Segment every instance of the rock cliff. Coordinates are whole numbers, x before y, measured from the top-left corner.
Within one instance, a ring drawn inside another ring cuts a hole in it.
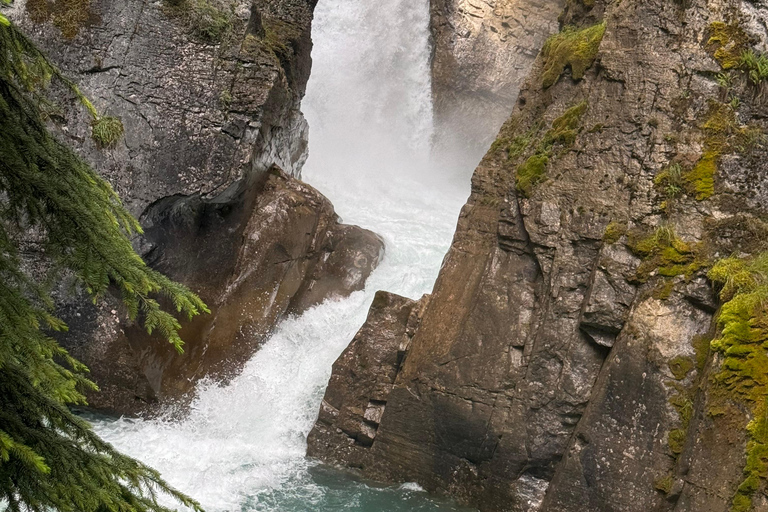
[[[438,153],[447,153],[451,160],[459,159],[463,163],[455,168],[473,167],[488,147],[514,105],[520,85],[530,69],[545,39],[557,29],[557,18],[563,7],[562,0],[539,0],[531,1],[509,0],[430,0],[430,27],[433,43],[432,74],[432,90],[434,102],[434,115]]]
[[[146,233],[134,241],[138,252],[153,266],[198,292],[213,312],[184,327],[186,356],[180,357],[156,338],[126,323],[118,301],[108,297],[94,307],[83,307],[68,289],[60,292],[64,317],[71,329],[61,343],[88,366],[102,391],[89,397],[92,407],[120,413],[148,412],[161,399],[182,397],[204,375],[226,378],[236,372],[286,313],[298,313],[328,297],[358,290],[378,261],[384,244],[376,235],[356,227],[341,225],[329,201],[297,179],[307,155],[307,124],[299,108],[311,68],[311,21],[316,0],[17,0],[9,15],[90,98],[97,111],[117,125],[113,132],[104,132],[72,95],[58,94],[50,117],[54,131],[108,179],[132,213],[141,220]]]
[[[351,391],[342,399],[329,389],[315,431],[333,434],[310,437],[309,453],[386,481],[413,481],[489,511],[671,511],[682,512],[767,510],[768,372],[766,308],[768,253],[765,83],[767,79],[768,8],[762,3],[736,0],[636,1],[569,0],[560,16],[561,31],[547,40],[519,94],[515,109],[473,176],[472,193],[459,218],[456,234],[433,292],[388,394],[376,396],[375,436],[345,430],[343,406],[351,402],[365,414],[364,401]],[[345,378],[347,351],[334,368],[334,379]],[[402,320],[380,325],[395,335],[405,328]],[[375,379],[361,366],[353,383]],[[357,336],[388,338],[384,332],[367,333],[365,326]]]

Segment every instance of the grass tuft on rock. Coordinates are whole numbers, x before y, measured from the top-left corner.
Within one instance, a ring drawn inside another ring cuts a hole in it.
[[[235,17],[229,2],[219,2],[215,0],[164,0],[168,13],[181,19],[186,23],[194,36],[209,44],[217,44],[223,41],[232,30]]]
[[[82,28],[88,24],[92,17],[91,4],[91,0],[27,0],[25,8],[32,21],[36,23],[50,23],[57,28],[65,39],[72,39],[76,37]]]
[[[751,82],[755,85],[762,85],[768,78],[768,56],[762,53],[756,52],[751,49],[747,49],[740,55],[739,66],[748,76]]]
[[[124,127],[120,119],[112,116],[101,116],[92,123],[92,137],[99,147],[104,148],[113,148],[124,134]]]
[[[543,48],[544,65],[542,73],[542,84],[545,89],[556,83],[566,68],[570,66],[573,79],[577,80],[581,79],[588,68],[593,64],[606,29],[606,23],[602,22],[595,25],[580,29],[573,27],[567,27],[561,32],[550,37],[546,42]]]

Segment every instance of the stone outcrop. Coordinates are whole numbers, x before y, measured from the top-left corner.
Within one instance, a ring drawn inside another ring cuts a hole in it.
[[[464,164],[456,168],[473,167],[485,151],[515,103],[519,89],[546,37],[558,30],[557,18],[563,7],[562,0],[430,0],[430,27],[433,41],[432,80],[437,144],[441,153],[448,153],[450,159],[460,159]]]
[[[332,376],[323,399],[318,420],[308,439],[308,455],[331,462],[360,468],[371,463],[370,448],[375,439],[377,430],[386,407],[389,394],[405,359],[412,338],[417,329],[429,299],[428,295],[417,301],[386,292],[379,291],[374,299],[367,319],[349,346],[334,364]]]
[[[66,290],[60,294],[63,316],[72,329],[61,343],[88,366],[102,391],[89,397],[91,407],[123,414],[150,411],[159,400],[182,397],[203,375],[225,378],[235,373],[286,313],[297,313],[328,298],[358,290],[379,259],[384,244],[376,235],[354,226],[342,226],[327,199],[297,180],[307,155],[307,124],[299,108],[311,67],[311,23],[316,0],[97,0],[72,2],[60,0],[18,0],[9,10],[10,16],[82,90],[100,114],[120,118],[125,132],[114,144],[98,144],[91,136],[93,120],[76,99],[52,86],[58,108],[50,115],[54,131],[108,179],[129,209],[145,226],[145,236],[135,238],[134,246],[149,263],[198,292],[213,311],[184,326],[186,356],[180,357],[158,337],[150,337],[136,326],[126,325],[119,301],[109,296],[92,308]]]
[[[723,262],[749,261],[768,249],[765,192],[767,180],[764,82],[739,69],[742,52],[765,50],[768,37],[763,21],[768,13],[763,5],[735,0],[614,2],[569,2],[560,17],[562,29],[544,48],[519,94],[516,108],[472,178],[472,195],[461,213],[454,239],[421,322],[386,402],[386,406],[365,457],[347,456],[340,435],[333,462],[356,467],[367,476],[387,481],[416,481],[428,489],[447,493],[484,511],[607,512],[767,510],[766,471],[763,467],[765,378],[765,319],[760,305],[742,310],[739,319],[718,316],[735,292],[732,275],[724,297],[718,294],[724,278],[711,283],[709,270]],[[331,453],[327,444],[311,453]],[[722,323],[731,328],[723,342]]]
[[[310,186],[288,176],[275,166],[227,200],[203,201],[198,196],[166,198],[152,205],[141,219],[145,229],[144,258],[151,266],[177,281],[192,286],[209,306],[211,314],[198,317],[183,327],[181,334],[186,343],[184,357],[155,336],[150,336],[139,326],[116,326],[114,336],[107,338],[105,354],[102,340],[78,346],[75,355],[88,362],[97,381],[112,385],[109,391],[96,394],[90,401],[102,409],[124,412],[142,412],[158,400],[184,397],[201,377],[209,376],[220,381],[236,375],[285,314],[298,314],[328,298],[345,296],[362,288],[369,274],[377,266],[384,249],[383,241],[373,233],[358,227],[341,224],[330,202]],[[132,371],[122,370],[126,375],[138,375],[130,386],[113,385],[112,373],[118,367],[113,359],[128,359]],[[72,337],[90,329],[78,318],[71,318]],[[122,315],[118,306],[111,320],[118,323]]]

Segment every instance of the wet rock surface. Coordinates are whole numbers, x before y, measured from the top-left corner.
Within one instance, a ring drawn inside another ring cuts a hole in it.
[[[369,477],[396,482],[416,481],[429,490],[447,493],[484,511],[688,511],[765,510],[765,474],[745,481],[748,448],[754,451],[756,417],[750,401],[741,400],[723,380],[724,354],[709,347],[717,335],[718,290],[706,276],[713,263],[735,254],[745,258],[766,251],[764,190],[768,175],[764,158],[765,102],[740,70],[723,70],[723,49],[766,49],[765,7],[740,1],[603,3],[569,1],[560,17],[563,34],[538,57],[521,91],[516,108],[473,176],[472,193],[459,218],[455,237],[365,458],[355,459],[355,466]],[[713,40],[722,26],[739,27],[742,40]],[[748,147],[735,141],[751,130],[761,141]],[[577,59],[587,59],[583,77],[572,68]],[[553,58],[564,68],[552,77]],[[584,42],[579,55],[572,41]],[[728,86],[718,74],[731,74]]]

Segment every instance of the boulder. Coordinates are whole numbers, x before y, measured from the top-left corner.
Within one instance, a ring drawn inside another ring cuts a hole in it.
[[[72,346],[73,338],[90,329],[103,330],[111,317],[112,333],[99,343],[78,344],[73,352],[91,367],[93,380],[110,390],[89,396],[91,406],[120,414],[151,411],[158,402],[185,397],[199,379],[209,376],[223,382],[237,374],[243,365],[268,337],[286,314],[298,314],[326,299],[342,297],[361,289],[383,254],[384,242],[374,233],[358,227],[341,224],[330,202],[313,188],[289,176],[275,166],[251,183],[240,183],[227,196],[205,201],[198,196],[180,196],[164,199],[152,205],[142,219],[145,229],[144,257],[152,267],[193,288],[210,307],[211,315],[201,315],[185,325],[180,333],[185,341],[185,354],[181,356],[158,336],[150,336],[140,326],[121,323],[120,307],[115,305],[110,316],[93,312],[92,325],[84,324],[79,317],[67,317],[72,333],[64,339],[65,346]]]

